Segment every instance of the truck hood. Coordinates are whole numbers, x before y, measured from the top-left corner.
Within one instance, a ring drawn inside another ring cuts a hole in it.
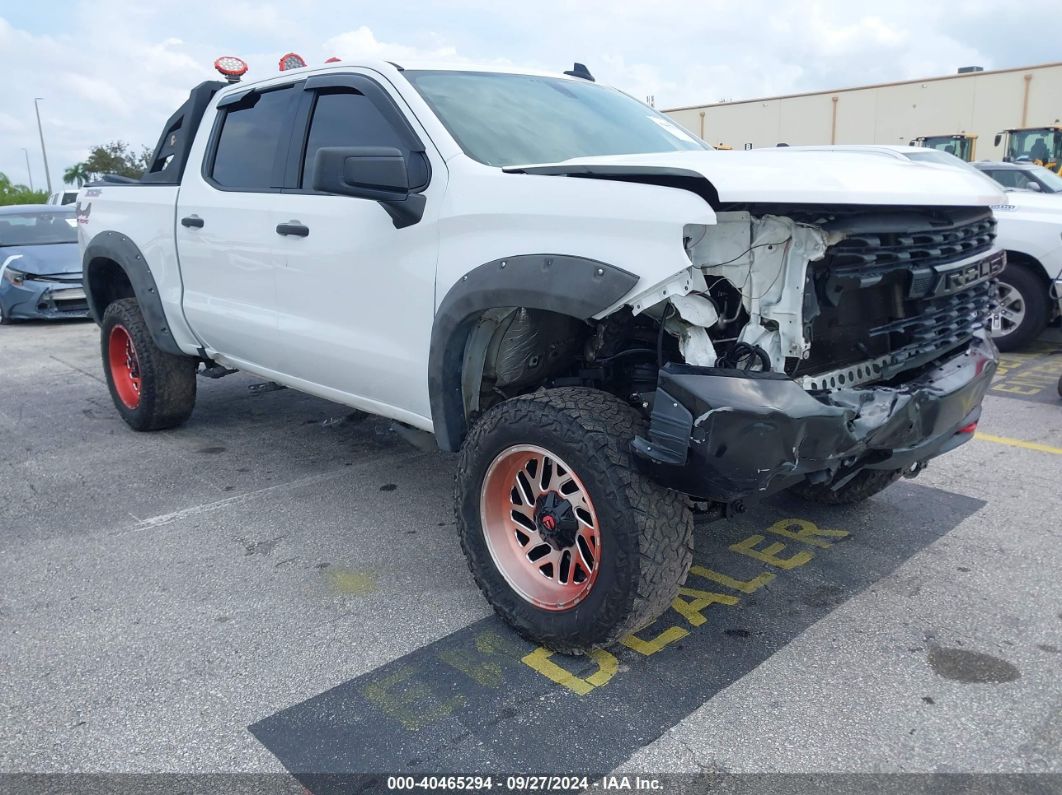
[[[988,206],[1005,203],[1003,190],[996,191],[977,175],[958,169],[945,169],[911,161],[858,152],[840,151],[793,151],[782,156],[773,150],[730,151],[708,150],[576,158],[553,164],[540,164],[505,168],[507,172],[585,177],[670,185],[696,190],[714,205],[734,203],[969,206]]]

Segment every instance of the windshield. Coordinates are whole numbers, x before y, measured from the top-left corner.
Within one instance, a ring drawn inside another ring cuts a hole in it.
[[[1007,144],[1005,160],[1023,162],[1056,162],[1059,156],[1059,152],[1062,148],[1062,134],[1046,129],[1015,132],[1010,133]]]
[[[1039,166],[1029,169],[1030,174],[1042,187],[1044,192],[1053,193],[1057,193],[1062,192],[1062,177],[1046,168]]]
[[[933,137],[925,139],[923,145],[924,147],[943,152],[953,155],[965,161],[969,161],[972,139],[953,136],[945,136],[943,137]]]
[[[711,149],[663,115],[619,91],[586,81],[503,73],[407,70],[403,73],[442,121],[466,154],[479,162],[498,167],[538,163],[551,163],[588,156]]]
[[[77,224],[72,207],[70,212],[29,212],[0,215],[0,246],[25,246],[77,242]]]
[[[908,159],[918,162],[926,162],[937,163],[942,165],[959,166],[975,171],[977,170],[954,155],[937,149],[930,149],[926,148],[924,151],[912,152],[903,152]]]
[[[915,152],[903,151],[904,156],[915,162],[926,162],[949,166],[962,168],[968,172],[976,175],[990,184],[994,190],[999,191],[1001,186],[993,179],[975,167],[955,156],[938,150],[930,149]]]

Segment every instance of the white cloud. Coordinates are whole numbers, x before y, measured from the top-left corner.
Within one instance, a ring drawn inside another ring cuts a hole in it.
[[[67,72],[60,75],[60,80],[65,86],[67,90],[74,92],[84,101],[88,102],[99,111],[126,116],[133,110],[133,103],[137,100],[133,95],[121,93],[119,87],[102,78],[90,77],[78,72]]]
[[[359,58],[391,60],[397,61],[415,59],[447,61],[459,60],[456,49],[451,45],[446,45],[425,51],[402,44],[382,42],[377,39],[371,29],[366,26],[361,26],[354,30],[339,34],[327,40],[322,49],[342,59],[352,60]]]
[[[968,0],[959,6],[895,0],[885,8],[877,1],[813,0],[796,5],[767,0],[687,2],[683,0],[548,0],[521,4],[466,0],[382,4],[336,0],[293,0],[259,3],[246,0],[188,0],[176,7],[128,0],[80,0],[67,8],[65,30],[18,30],[0,15],[0,48],[5,60],[4,94],[0,98],[0,169],[19,181],[26,180],[22,146],[32,152],[37,180],[42,176],[32,98],[39,95],[53,177],[85,155],[91,145],[122,138],[134,145],[154,145],[160,126],[196,82],[213,77],[212,60],[220,54],[240,55],[251,64],[251,76],[273,73],[279,55],[293,49],[317,63],[334,54],[346,60],[368,57],[404,62],[431,61],[462,64],[519,65],[561,71],[582,60],[599,79],[640,98],[653,94],[659,107],[832,88],[948,73],[963,65],[1018,66],[1056,58],[1053,38],[1029,35],[1027,20],[1053,18],[1057,0],[1026,0],[1020,24],[1002,16],[996,0]]]

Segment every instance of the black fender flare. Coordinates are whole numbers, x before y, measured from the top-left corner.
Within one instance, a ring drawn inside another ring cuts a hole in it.
[[[83,282],[90,314],[97,323],[101,322],[104,308],[97,305],[96,297],[90,288],[92,272],[100,260],[110,260],[122,268],[128,278],[155,344],[163,351],[177,355],[185,355],[174,339],[165,315],[157,286],[146,260],[137,246],[128,236],[114,231],[105,231],[96,235],[85,249],[83,256]]]
[[[639,280],[637,276],[613,265],[581,257],[556,254],[528,254],[497,259],[474,268],[455,283],[440,303],[432,327],[428,366],[428,385],[433,427],[440,449],[453,452],[458,451],[467,431],[461,377],[464,353],[469,334],[481,313],[491,308],[514,307],[547,310],[586,320],[615,303],[632,290]]]

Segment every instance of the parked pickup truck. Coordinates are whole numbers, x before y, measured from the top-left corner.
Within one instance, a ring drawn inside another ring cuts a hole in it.
[[[983,327],[993,305],[994,277],[1004,266],[990,207],[1003,197],[977,175],[858,153],[818,153],[783,159],[768,153],[714,151],[670,120],[577,68],[565,76],[530,72],[418,68],[369,61],[296,69],[254,82],[200,84],[166,124],[149,170],[138,184],[96,184],[81,191],[77,207],[87,300],[101,328],[103,367],[117,411],[136,430],[168,429],[189,419],[196,396],[196,373],[236,369],[434,433],[442,450],[456,452],[456,524],[474,578],[497,612],[522,634],[561,652],[583,652],[644,626],[670,605],[692,562],[692,510],[724,515],[748,499],[788,489],[825,504],[861,501],[971,438],[997,357]]]

